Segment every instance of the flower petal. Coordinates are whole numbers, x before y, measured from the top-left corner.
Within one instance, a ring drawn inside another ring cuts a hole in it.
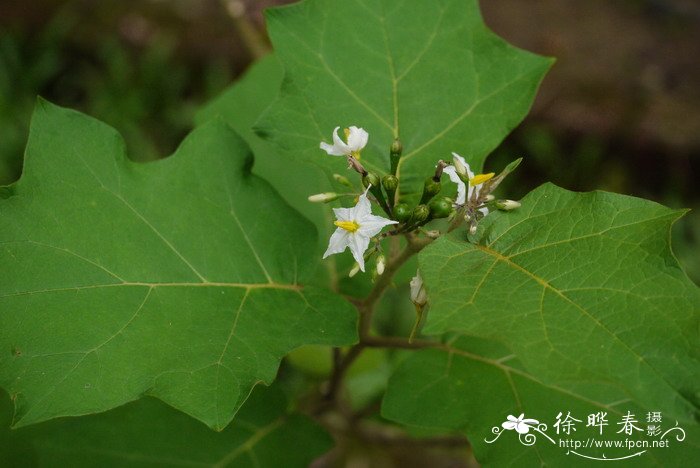
[[[485,216],[489,214],[489,209],[487,207],[483,207],[478,210],[480,212]]]
[[[334,146],[339,147],[337,148],[342,148],[345,150],[345,154],[349,154],[351,150],[350,149],[346,143],[342,140],[338,134],[338,129],[339,131],[340,127],[336,127],[333,132],[333,138]]]
[[[512,415],[508,415],[507,418],[508,421],[516,422],[520,421],[516,417]]]
[[[538,425],[539,423],[539,421],[534,419],[524,419],[522,422],[526,424],[533,425]]]
[[[324,142],[320,142],[320,148],[325,151],[328,155],[335,156],[345,156],[346,154],[344,150],[333,145],[330,145]]]
[[[352,216],[354,221],[355,219],[359,224],[361,219],[371,214],[371,204],[367,196],[367,192],[371,186],[368,186],[363,194],[359,195],[358,201],[353,210]]]
[[[328,247],[323,257],[324,259],[331,255],[339,253],[344,252],[350,244],[350,233],[346,230],[341,228],[337,228],[330,238]]]
[[[320,142],[320,148],[327,152],[328,155],[338,156],[349,155],[351,152],[350,148],[342,141],[338,135],[338,131],[340,127],[335,127],[333,134],[333,140],[334,144],[330,145],[324,142]]]
[[[366,271],[365,270],[364,257],[364,253],[368,248],[370,239],[358,232],[356,232],[349,235],[349,246],[352,253],[362,272]]]
[[[353,126],[349,127],[349,134],[347,140],[347,145],[351,151],[359,151],[363,149],[367,144],[369,135],[364,129]]]
[[[354,207],[352,208],[333,208],[334,215],[338,221],[355,221],[354,214]]]
[[[391,220],[378,216],[369,214],[365,216],[357,221],[360,226],[358,232],[367,237],[372,237],[378,234],[384,227],[389,225],[398,224],[398,221]]]
[[[457,184],[457,199],[455,200],[455,204],[462,205],[466,202],[466,185],[460,178],[454,166],[448,166],[443,169],[443,173],[447,174],[453,183]]]

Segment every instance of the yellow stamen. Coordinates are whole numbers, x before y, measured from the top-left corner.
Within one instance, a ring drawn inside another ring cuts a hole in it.
[[[358,151],[352,151],[351,154],[351,156],[355,159],[359,161],[361,158],[360,152]]]
[[[345,128],[344,130],[344,134],[347,142],[351,132],[349,128]]]
[[[335,225],[349,232],[353,233],[357,231],[360,227],[360,225],[354,221],[335,221],[334,224]]]
[[[469,180],[470,187],[471,186],[476,186],[486,182],[492,178],[494,177],[495,173],[491,172],[493,173],[481,174],[475,175],[474,177]]]

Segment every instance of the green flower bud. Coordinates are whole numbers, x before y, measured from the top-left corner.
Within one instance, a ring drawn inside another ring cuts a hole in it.
[[[394,191],[397,189],[398,185],[398,180],[396,176],[392,175],[387,175],[383,177],[382,182],[383,185],[386,191]]]
[[[424,204],[431,200],[434,196],[440,192],[441,188],[441,184],[439,180],[436,181],[433,177],[429,177],[425,180],[423,192],[420,202],[422,204]]]
[[[395,139],[390,148],[390,155],[391,173],[396,174],[398,166],[402,153],[403,148],[401,143],[399,139]]]
[[[373,194],[376,199],[378,203],[387,214],[391,215],[391,209],[386,200],[382,191],[380,178],[374,173],[368,173],[363,176],[362,182],[364,186],[369,188],[369,191]]]
[[[430,215],[430,209],[425,204],[421,204],[416,206],[413,211],[410,220],[411,224],[420,223],[428,219]]]
[[[409,206],[405,203],[400,203],[395,206],[393,212],[395,219],[400,222],[406,222],[411,216],[412,211]]]
[[[383,177],[382,180],[382,184],[386,192],[389,204],[393,205],[394,200],[396,191],[398,187],[398,178],[395,176],[390,174]]]
[[[443,218],[447,217],[452,213],[453,209],[453,205],[451,200],[445,197],[440,197],[442,198],[437,198],[431,201],[429,205],[431,216],[434,218]]]
[[[353,187],[352,183],[350,182],[348,178],[339,174],[333,174],[333,178],[339,183],[345,186],[349,187]]]
[[[363,177],[362,181],[365,188],[371,185],[372,187],[377,188],[380,186],[380,180],[378,176],[374,173],[368,173]]]

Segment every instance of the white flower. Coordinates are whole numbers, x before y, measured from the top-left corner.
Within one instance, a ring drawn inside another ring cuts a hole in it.
[[[539,421],[534,419],[524,419],[524,413],[517,418],[511,415],[507,415],[507,421],[502,423],[502,427],[507,430],[511,430],[515,429],[519,434],[527,434],[529,431],[531,425],[535,425],[539,424]]]
[[[368,188],[360,197],[355,207],[351,208],[334,208],[336,230],[332,235],[329,241],[329,245],[323,257],[324,259],[330,255],[344,252],[348,246],[360,268],[364,273],[364,252],[368,247],[371,238],[379,233],[385,226],[398,223],[399,222],[372,215],[370,202],[366,196]]]
[[[320,148],[326,151],[328,155],[337,156],[351,156],[356,159],[360,159],[360,152],[366,145],[368,141],[368,134],[364,129],[353,126],[345,129],[345,135],[347,142],[343,142],[338,135],[338,131],[340,127],[336,127],[333,132],[333,146],[324,142],[320,142]]]
[[[491,179],[496,174],[492,173],[475,175],[471,170],[469,164],[459,155],[453,152],[453,165],[445,167],[443,172],[448,174],[451,181],[457,184],[458,192],[456,201],[456,205],[463,205],[468,201],[479,198],[481,189],[484,183]],[[478,209],[485,215],[489,214],[488,208],[484,208]],[[463,181],[462,177],[468,180],[468,185]]]
[[[410,284],[410,297],[412,302],[418,306],[424,306],[427,302],[427,295],[424,286],[422,278],[419,271],[417,271],[415,276],[411,279]]]

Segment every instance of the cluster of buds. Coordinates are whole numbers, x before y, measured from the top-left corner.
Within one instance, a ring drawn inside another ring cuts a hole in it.
[[[434,173],[425,179],[420,200],[413,206],[399,199],[399,181],[397,173],[403,149],[400,141],[395,139],[389,149],[390,173],[382,176],[366,170],[360,161],[362,152],[370,137],[364,129],[353,126],[345,129],[345,141],[338,134],[339,127],[335,128],[332,136],[333,144],[321,142],[319,147],[329,155],[346,158],[349,167],[360,175],[364,190],[359,196],[354,193],[339,194],[334,192],[323,193],[310,196],[309,201],[326,203],[334,201],[343,196],[357,197],[356,205],[351,208],[334,208],[336,230],[332,235],[323,258],[350,249],[356,262],[351,275],[365,270],[365,261],[377,253],[375,274],[381,275],[385,267],[385,259],[379,241],[381,237],[414,232],[433,220],[443,218],[452,218],[451,230],[465,220],[468,224],[470,233],[475,234],[478,222],[492,209],[511,210],[521,205],[513,200],[497,200],[490,194],[520,162],[521,158],[510,164],[500,173],[474,174],[465,159],[453,152],[453,165],[442,160],[438,161]],[[444,172],[457,187],[457,196],[456,200],[440,195],[442,188],[441,179]],[[386,218],[372,214],[368,192],[388,217]],[[353,187],[352,183],[344,176],[335,173],[334,179],[344,186]],[[393,229],[380,235],[383,228],[391,225]],[[429,237],[435,238],[434,230]],[[372,239],[373,247],[368,251]]]

